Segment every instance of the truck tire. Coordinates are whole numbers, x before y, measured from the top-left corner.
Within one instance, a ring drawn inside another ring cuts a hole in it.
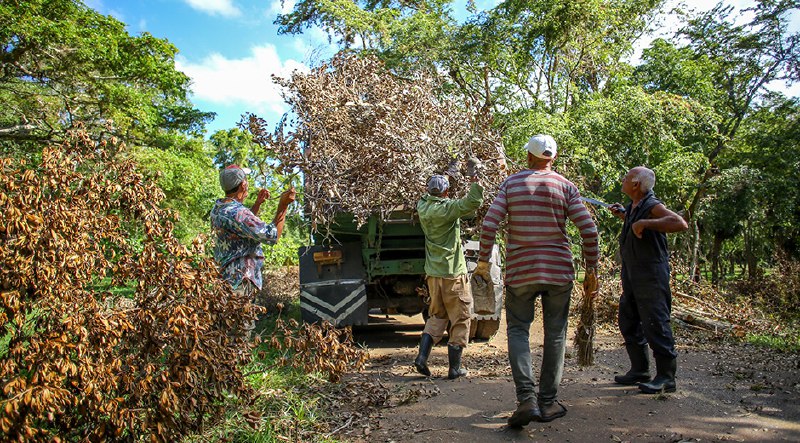
[[[474,320],[471,322],[470,333],[471,338],[483,340],[487,340],[494,336],[499,329],[500,323],[499,319],[494,320],[490,319],[485,320]]]

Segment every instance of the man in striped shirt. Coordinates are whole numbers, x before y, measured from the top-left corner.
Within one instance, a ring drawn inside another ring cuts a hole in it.
[[[569,219],[580,229],[586,272],[594,272],[598,257],[598,236],[594,221],[581,201],[579,192],[575,185],[551,169],[557,153],[556,141],[550,135],[534,135],[526,145],[528,168],[507,178],[501,185],[498,193],[483,221],[478,267],[474,273],[487,279],[491,252],[501,222],[507,218],[506,261],[506,312],[509,356],[519,406],[508,422],[511,427],[525,426],[532,421],[551,421],[566,414],[566,408],[557,401],[557,390],[562,376],[570,296],[575,276],[571,248],[565,221]],[[540,295],[542,299],[544,334],[544,350],[537,397],[532,371],[529,337],[530,325],[534,319],[535,301]]]

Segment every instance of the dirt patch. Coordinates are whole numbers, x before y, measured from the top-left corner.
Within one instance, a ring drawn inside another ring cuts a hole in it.
[[[800,354],[784,353],[698,334],[690,329],[675,328],[679,361],[676,393],[656,396],[639,394],[637,388],[614,385],[613,375],[627,370],[627,357],[619,334],[611,328],[601,328],[596,335],[595,365],[587,368],[578,367],[573,349],[568,350],[559,398],[569,411],[566,416],[549,423],[532,423],[521,430],[509,429],[505,422],[515,408],[514,387],[508,363],[504,319],[499,334],[487,342],[471,344],[465,352],[464,361],[470,372],[467,378],[451,381],[444,378],[447,371],[447,349],[443,343],[435,347],[428,362],[435,377],[428,379],[415,373],[412,364],[422,325],[421,318],[399,318],[356,331],[356,339],[369,348],[370,358],[366,372],[358,376],[385,389],[388,396],[379,408],[368,414],[360,411],[361,420],[341,423],[337,438],[356,442],[547,441],[568,442],[629,441],[800,441]],[[532,326],[532,345],[535,368],[540,364],[542,340],[541,323]]]

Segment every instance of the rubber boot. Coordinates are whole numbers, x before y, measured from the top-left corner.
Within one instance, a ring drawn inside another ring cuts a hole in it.
[[[631,368],[625,375],[615,375],[614,380],[617,384],[629,385],[633,385],[638,383],[649,382],[651,379],[649,372],[649,367],[648,350],[646,345],[626,344],[626,350],[631,363]]]
[[[656,363],[657,373],[655,377],[651,382],[639,384],[639,389],[644,393],[651,394],[675,392],[676,388],[675,376],[677,364],[676,363],[676,358],[668,357],[656,356]]]
[[[467,375],[467,370],[461,367],[461,359],[462,355],[463,347],[456,345],[448,345],[448,358],[449,364],[448,379],[455,379],[459,377]]]
[[[424,332],[421,337],[419,348],[419,352],[414,362],[414,366],[419,373],[429,377],[431,373],[427,365],[427,361],[434,343],[432,336]]]

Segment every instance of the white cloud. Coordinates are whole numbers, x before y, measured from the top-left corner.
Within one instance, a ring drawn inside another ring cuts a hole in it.
[[[291,12],[294,8],[296,1],[294,0],[284,0],[283,2],[280,0],[274,0],[270,5],[268,10],[268,14],[273,17],[278,14],[287,14]]]
[[[228,17],[235,17],[241,15],[241,11],[232,3],[232,0],[184,0],[189,6],[197,10],[213,15],[220,15]]]
[[[282,62],[274,45],[267,43],[263,46],[253,47],[249,56],[238,59],[229,59],[217,53],[210,55],[199,63],[192,63],[179,56],[176,60],[177,68],[188,75],[193,81],[192,89],[195,98],[221,106],[241,106],[243,110],[258,113],[273,113],[279,115],[286,111],[286,105],[280,94],[280,88],[273,83],[271,76],[275,74],[282,77],[288,77],[293,70],[308,71],[307,67],[303,64],[293,60]]]

